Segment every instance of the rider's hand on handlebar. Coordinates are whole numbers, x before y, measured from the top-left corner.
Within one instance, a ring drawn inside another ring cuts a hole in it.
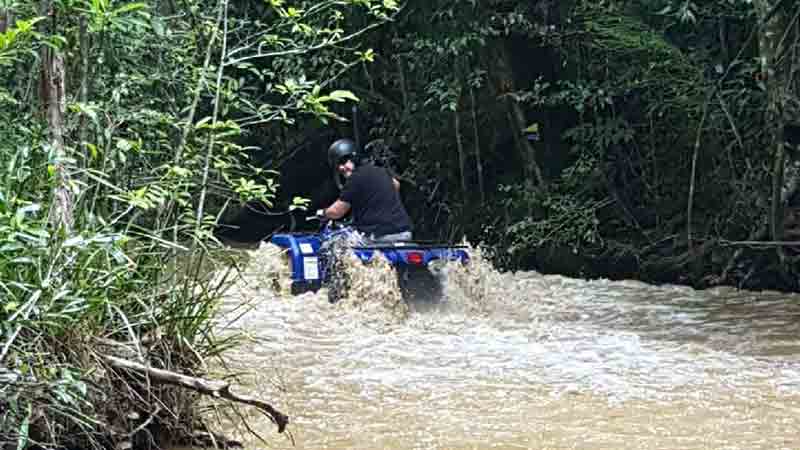
[[[323,221],[327,220],[327,216],[325,214],[325,210],[323,209],[318,209],[316,212],[315,217],[321,221]]]

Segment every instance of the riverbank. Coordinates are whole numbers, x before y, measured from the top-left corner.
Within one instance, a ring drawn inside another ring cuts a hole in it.
[[[791,261],[800,260],[800,242],[785,241],[777,243],[768,241],[722,241],[709,241],[697,246],[692,254],[684,247],[665,241],[658,246],[644,247],[628,247],[627,251],[617,253],[611,250],[598,254],[577,253],[570,247],[544,246],[536,250],[530,259],[519,263],[516,270],[535,270],[545,273],[588,279],[605,278],[615,280],[635,279],[655,285],[666,284],[684,285],[700,290],[723,286],[754,291],[771,290],[786,292],[800,292],[800,276]]]
[[[84,448],[135,449],[196,444],[207,445],[225,440],[201,412],[218,403],[249,405],[271,417],[281,433],[289,419],[263,399],[241,393],[225,371],[210,371],[213,362],[236,343],[236,336],[218,337],[215,330],[217,311],[222,295],[234,279],[240,254],[228,251],[209,253],[202,250],[176,258],[173,253],[155,248],[129,250],[130,266],[116,266],[113,259],[95,258],[95,263],[105,261],[111,264],[104,273],[96,263],[60,273],[57,292],[34,291],[25,302],[4,304],[0,382],[0,448]],[[70,254],[80,261],[84,248]],[[90,273],[94,276],[92,285],[84,278]],[[92,290],[103,280],[103,290]],[[124,250],[117,246],[103,250]]]

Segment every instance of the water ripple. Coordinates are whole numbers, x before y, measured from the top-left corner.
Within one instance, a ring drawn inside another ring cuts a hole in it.
[[[229,318],[246,303],[250,309],[221,333],[245,332],[252,340],[233,354],[232,363],[257,374],[250,385],[255,394],[275,399],[291,412],[299,448],[351,449],[566,448],[596,449],[757,448],[799,448],[800,428],[800,297],[772,292],[755,293],[723,288],[699,292],[680,286],[653,286],[633,281],[585,281],[528,272],[499,274],[478,257],[469,267],[444,267],[445,295],[439,304],[411,308],[398,316],[394,296],[386,308],[378,308],[387,275],[360,280],[369,297],[331,306],[322,292],[294,297],[272,291],[265,281],[283,261],[272,248],[250,253],[251,261],[224,304]],[[267,432],[271,426],[254,418],[256,428]]]

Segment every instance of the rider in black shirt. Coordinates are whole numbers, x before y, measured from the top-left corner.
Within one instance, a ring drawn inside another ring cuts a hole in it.
[[[328,207],[317,211],[318,218],[339,219],[352,210],[354,226],[370,240],[377,242],[386,242],[411,240],[411,221],[401,201],[399,193],[400,183],[386,169],[369,164],[358,164],[355,143],[348,139],[340,139],[333,143],[328,151],[328,162],[347,180],[338,200]]]

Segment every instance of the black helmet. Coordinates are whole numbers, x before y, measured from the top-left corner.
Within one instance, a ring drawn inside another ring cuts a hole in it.
[[[357,163],[357,146],[351,139],[339,139],[330,146],[328,150],[328,161],[331,167],[336,168],[339,162],[344,158],[348,157]]]

